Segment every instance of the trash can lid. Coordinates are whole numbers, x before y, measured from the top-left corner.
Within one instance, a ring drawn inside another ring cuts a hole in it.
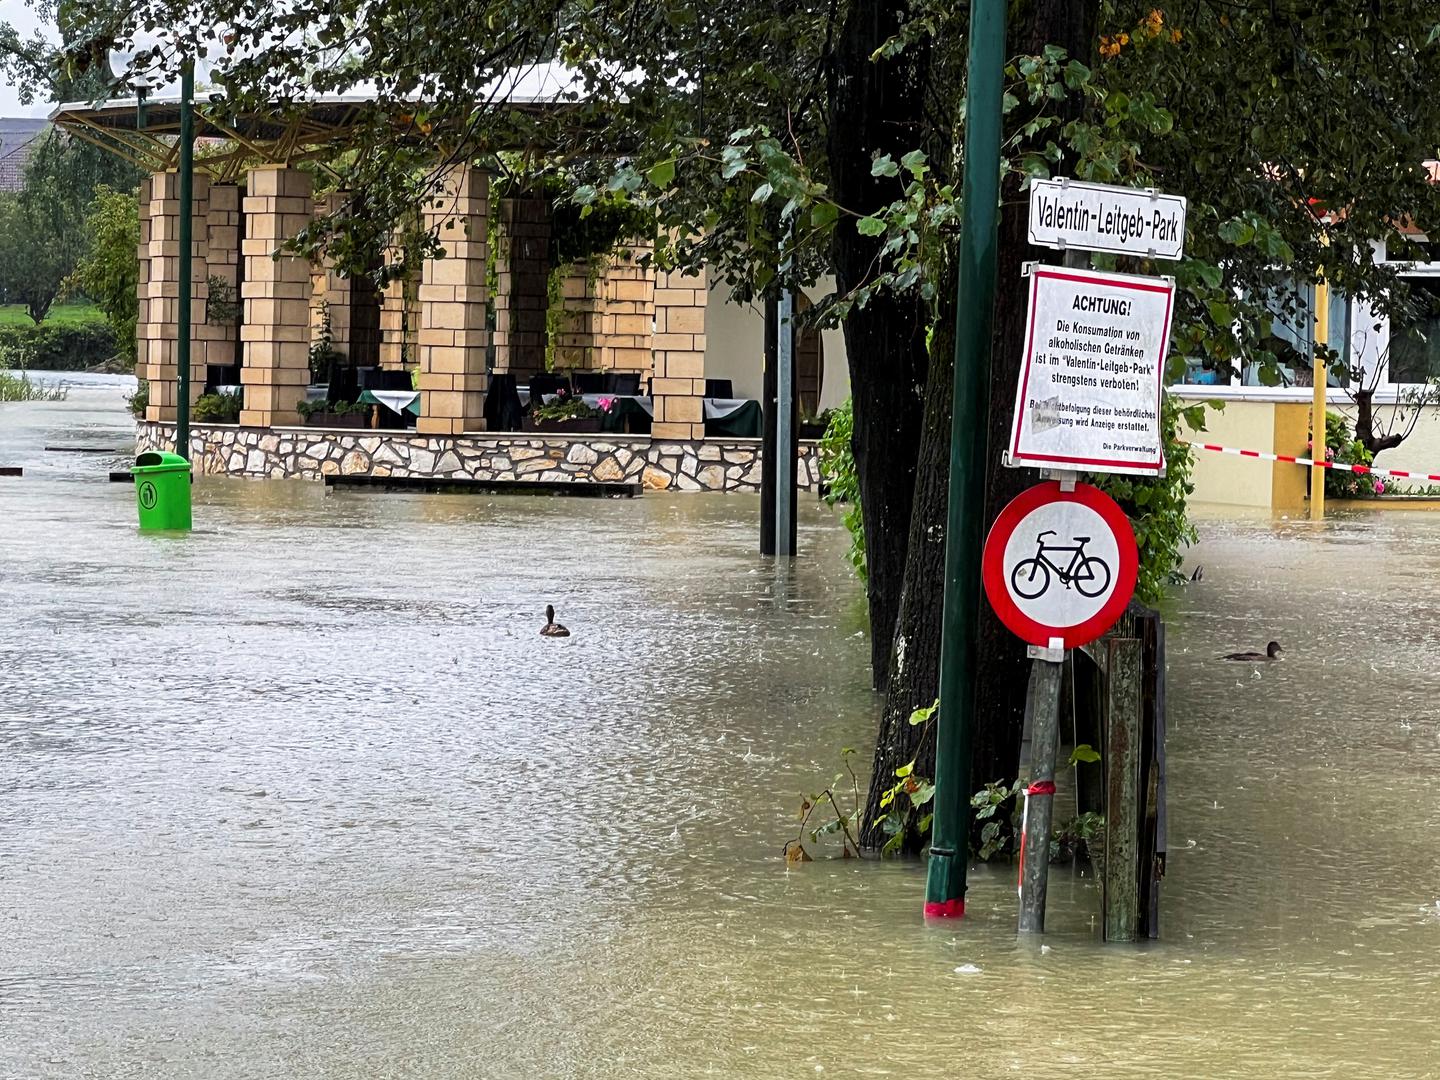
[[[189,470],[190,462],[180,455],[164,451],[147,451],[138,455],[135,464],[135,471],[152,471]]]

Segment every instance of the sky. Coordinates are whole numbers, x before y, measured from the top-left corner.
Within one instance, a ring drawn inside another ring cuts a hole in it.
[[[34,102],[28,106],[20,104],[17,91],[7,80],[0,83],[0,117],[26,117],[47,115],[53,106],[47,102]],[[0,5],[0,16],[17,30],[24,39],[29,37],[42,25],[37,15],[23,0],[5,0]],[[55,26],[46,24],[43,28],[52,39],[58,36]]]

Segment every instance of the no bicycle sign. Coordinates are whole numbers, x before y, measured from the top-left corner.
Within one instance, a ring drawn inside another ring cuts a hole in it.
[[[987,536],[982,559],[983,586],[990,604],[1003,623],[1020,638],[1033,646],[1073,648],[1096,639],[1112,626],[1125,609],[1133,593],[1138,573],[1138,554],[1131,523],[1115,501],[1092,485],[1077,484],[1068,492],[1055,480],[1026,489],[1003,509]]]
[[[1161,394],[1174,298],[1173,279],[1035,266],[1030,273],[1029,312],[1010,443],[1005,456],[1006,465],[1151,475],[1165,471],[1160,426]]]

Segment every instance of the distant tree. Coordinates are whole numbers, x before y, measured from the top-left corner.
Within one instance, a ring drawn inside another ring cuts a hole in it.
[[[74,268],[82,248],[80,222],[72,216],[64,198],[48,183],[41,182],[0,201],[0,289],[11,303],[23,304],[30,318],[38,325],[62,291],[66,278]]]
[[[85,217],[84,231],[89,240],[89,249],[67,281],[93,301],[104,314],[129,365],[135,361],[135,336],[138,307],[137,295],[139,226],[138,206],[134,196],[102,185],[98,188]]]

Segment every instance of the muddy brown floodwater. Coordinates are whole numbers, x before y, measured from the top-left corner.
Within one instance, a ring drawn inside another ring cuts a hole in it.
[[[131,487],[106,483],[105,470],[123,463],[130,429],[115,389],[80,389],[62,404],[0,405],[0,463],[25,465],[25,478],[0,481],[0,1076],[17,1078],[932,1077],[1425,1077],[1440,1074],[1440,637],[1433,617],[1440,580],[1440,515],[1352,516],[1323,524],[1203,519],[1204,582],[1179,591],[1171,608],[1170,856],[1161,941],[1135,948],[1099,945],[1091,882],[1057,871],[1044,950],[1016,943],[1012,868],[977,871],[962,925],[922,926],[920,866],[820,860],[788,872],[780,855],[801,791],[833,774],[842,745],[866,745],[878,706],[867,688],[861,602],[834,518],[805,500],[799,561],[788,575],[755,556],[756,500],[682,495],[617,501],[350,495],[293,482],[199,482],[195,534],[182,540],[137,535]],[[1276,638],[1286,660],[1258,669],[1212,658]],[[564,642],[538,637],[547,601],[574,633]],[[115,447],[116,456],[46,453],[56,443]]]

